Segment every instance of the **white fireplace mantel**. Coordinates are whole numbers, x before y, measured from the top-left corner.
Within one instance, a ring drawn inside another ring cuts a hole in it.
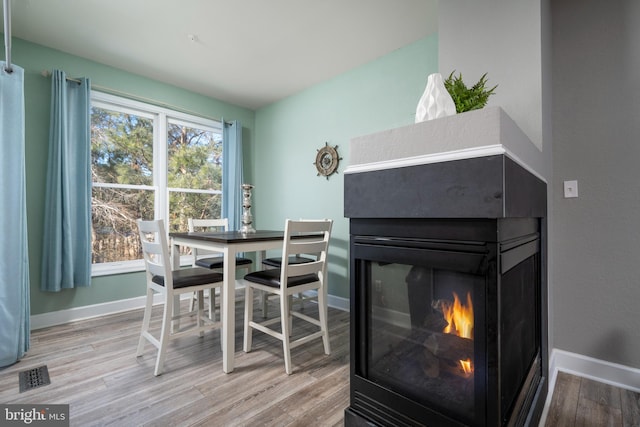
[[[502,154],[506,155],[545,182],[544,166],[542,153],[507,114],[501,107],[487,107],[481,109],[427,121],[354,138],[350,142],[350,164],[344,172],[348,174],[441,162]]]

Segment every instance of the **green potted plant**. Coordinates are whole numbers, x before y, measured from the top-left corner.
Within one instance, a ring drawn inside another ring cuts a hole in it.
[[[462,74],[460,73],[454,77],[455,69],[444,82],[445,87],[453,99],[457,113],[479,109],[483,108],[486,105],[489,98],[495,92],[497,85],[487,90],[486,83],[486,79],[487,73],[483,74],[479,81],[469,89],[462,80]]]

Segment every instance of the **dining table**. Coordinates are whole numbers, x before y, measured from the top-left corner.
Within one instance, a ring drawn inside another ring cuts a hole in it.
[[[256,252],[256,266],[261,266],[267,250],[282,248],[284,236],[284,231],[272,230],[257,230],[252,232],[231,231],[215,232],[170,232],[169,236],[171,240],[173,269],[180,269],[180,246],[202,249],[219,253],[224,256],[223,267],[223,288],[221,306],[222,336],[223,368],[224,373],[231,373],[234,369],[235,339],[235,304],[236,270],[235,260],[238,253]],[[295,239],[303,239],[311,234],[299,234],[291,237]]]

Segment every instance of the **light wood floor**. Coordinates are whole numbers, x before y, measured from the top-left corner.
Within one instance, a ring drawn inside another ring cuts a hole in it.
[[[236,360],[234,373],[224,375],[222,368],[219,331],[210,331],[203,338],[187,337],[174,341],[170,346],[163,376],[153,377],[155,350],[148,343],[144,357],[136,358],[135,352],[142,316],[142,309],[33,331],[30,351],[21,361],[0,371],[0,403],[70,404],[71,426],[109,425],[121,426],[343,426],[343,410],[349,405],[349,313],[329,309],[329,320],[332,354],[325,357],[320,340],[303,345],[292,352],[294,372],[290,377],[285,374],[280,341],[254,331],[254,349],[246,355],[242,350],[242,327],[243,293],[239,291],[236,321]],[[560,372],[558,376],[546,423],[547,427],[640,426],[640,394]],[[52,383],[19,394],[18,372],[47,365]],[[316,304],[306,302],[305,310],[315,314]],[[277,309],[275,301],[270,303],[270,317],[274,316]]]
[[[235,372],[228,374],[222,372],[220,333],[216,330],[207,332],[203,338],[186,336],[170,343],[163,376],[153,377],[156,349],[147,343],[145,354],[137,359],[135,355],[143,311],[138,310],[37,330],[32,333],[30,350],[25,358],[13,365],[0,371],[0,403],[57,404],[70,404],[70,425],[75,426],[109,425],[118,426],[342,426],[344,410],[349,405],[349,313],[329,308],[331,355],[325,356],[320,338],[292,350],[293,375],[285,374],[280,341],[254,330],[253,351],[249,353],[242,352],[242,328],[243,292],[239,290],[237,301]],[[19,372],[47,364],[51,383],[19,394]],[[309,313],[316,313],[316,304],[306,301],[304,309]],[[278,312],[275,300],[269,313],[272,318]],[[300,319],[294,319],[294,339],[296,326]]]

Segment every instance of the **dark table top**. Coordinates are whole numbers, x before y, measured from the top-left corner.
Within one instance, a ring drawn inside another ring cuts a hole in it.
[[[186,238],[221,243],[236,243],[251,242],[267,240],[282,240],[284,236],[284,231],[270,230],[257,230],[252,233],[243,233],[239,231],[213,232],[175,232],[169,233],[169,237],[180,238]],[[302,238],[312,236],[313,234],[300,234],[292,237],[295,238]]]

